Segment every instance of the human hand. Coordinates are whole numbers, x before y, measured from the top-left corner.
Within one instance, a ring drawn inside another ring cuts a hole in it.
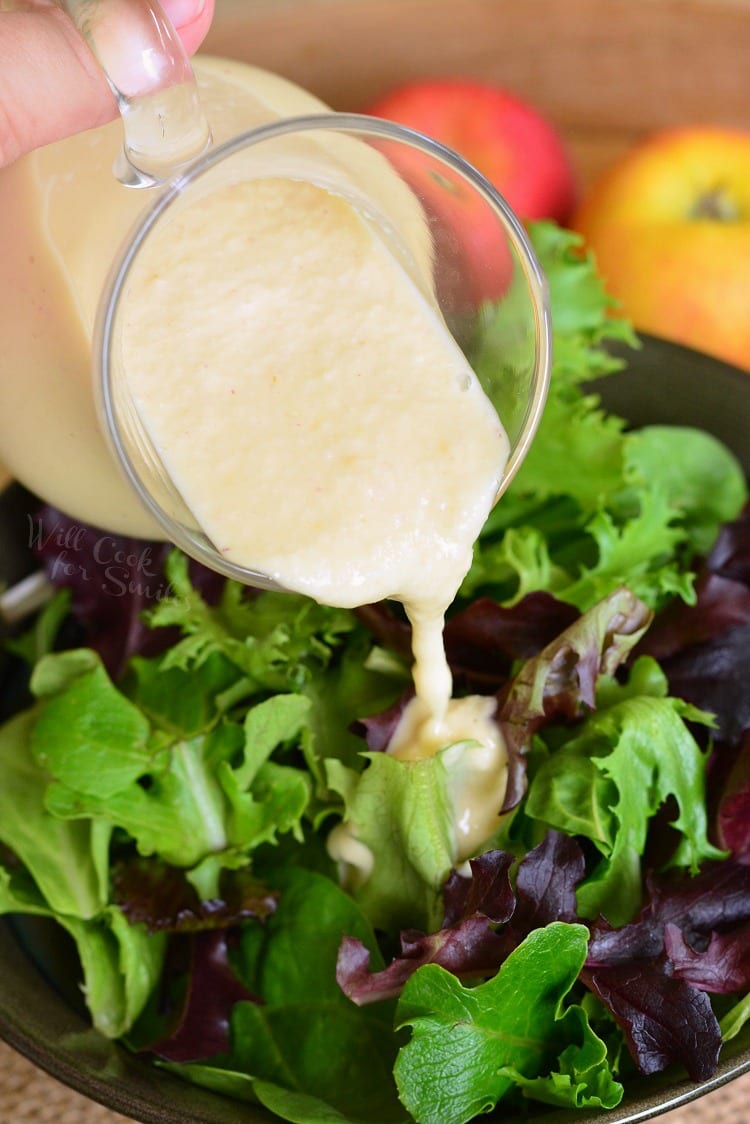
[[[3,10],[6,6],[0,1],[0,167],[13,161],[28,151],[64,137],[105,123],[118,115],[116,103],[102,72],[71,20],[52,0],[27,0],[22,10]],[[208,30],[213,16],[214,0],[160,0],[190,54],[197,50]]]

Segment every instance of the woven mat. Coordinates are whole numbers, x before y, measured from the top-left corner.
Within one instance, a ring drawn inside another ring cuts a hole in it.
[[[95,1104],[52,1079],[5,1045],[0,1042],[0,1124],[126,1124],[126,1118]],[[745,1124],[750,1118],[750,1073],[690,1106],[658,1117],[663,1124]]]

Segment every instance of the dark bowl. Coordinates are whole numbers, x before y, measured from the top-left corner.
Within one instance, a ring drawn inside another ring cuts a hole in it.
[[[145,1124],[267,1124],[272,1118],[265,1110],[201,1090],[133,1056],[89,1028],[77,986],[77,966],[73,952],[56,928],[36,920],[0,917],[0,1036],[50,1074],[96,1101]],[[627,353],[627,370],[609,377],[597,386],[605,406],[635,424],[666,423],[697,426],[713,433],[734,451],[750,477],[750,376],[719,361],[670,343],[647,337],[641,350]],[[646,1120],[708,1093],[750,1069],[750,1025],[726,1049],[715,1076],[696,1086],[677,1070],[631,1083],[622,1105],[608,1113],[554,1111],[525,1116],[526,1124],[623,1124]],[[32,566],[26,545],[29,536],[28,517],[35,501],[19,488],[11,487],[0,497],[0,578],[14,582]],[[0,708],[7,711],[18,688],[6,668],[0,687]]]

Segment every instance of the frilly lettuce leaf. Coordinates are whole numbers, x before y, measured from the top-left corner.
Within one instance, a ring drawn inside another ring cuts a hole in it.
[[[601,912],[614,926],[628,922],[640,906],[642,891],[641,862],[649,821],[670,795],[677,800],[678,816],[672,825],[682,838],[672,861],[696,872],[701,861],[723,855],[708,839],[705,800],[706,757],[685,725],[685,720],[711,725],[712,718],[678,699],[667,697],[667,682],[653,661],[644,657],[634,665],[629,683],[622,687],[605,681],[599,692],[596,709],[567,741],[541,764],[531,783],[524,813],[562,831],[588,837],[604,856],[594,872],[578,889],[579,908],[583,916],[594,917]]]
[[[356,619],[346,610],[326,608],[301,595],[268,593],[254,595],[237,583],[225,582],[218,605],[210,607],[190,582],[186,557],[174,551],[168,559],[166,569],[173,593],[148,612],[148,619],[152,629],[176,625],[184,636],[166,653],[165,666],[195,669],[213,653],[220,652],[242,672],[251,688],[284,691],[299,690],[315,667],[327,665],[337,644],[356,627]]]
[[[164,697],[158,705],[158,726],[154,728],[140,709],[114,686],[94,652],[73,652],[45,657],[35,672],[31,684],[43,697],[29,733],[36,761],[45,769],[43,804],[56,822],[82,820],[80,831],[92,830],[90,823],[121,828],[131,836],[142,855],[155,855],[174,866],[193,868],[212,858],[212,870],[202,872],[201,889],[211,897],[208,883],[224,865],[235,865],[238,857],[285,831],[301,832],[300,822],[312,794],[307,771],[268,759],[277,747],[299,741],[310,707],[308,700],[296,694],[278,694],[248,709],[242,726],[229,720],[214,706],[203,713],[202,732],[189,735],[174,724],[179,715],[193,726],[196,716],[179,702],[170,708]],[[165,695],[173,684],[169,671],[163,684]],[[178,695],[184,695],[184,682],[176,683]]]
[[[602,410],[599,396],[586,388],[587,383],[624,365],[601,345],[610,340],[638,346],[628,322],[612,316],[613,309],[590,256],[582,252],[580,238],[548,223],[530,224],[530,236],[549,281],[553,330],[553,359],[550,392],[536,438],[510,488],[492,512],[475,549],[475,562],[461,589],[464,597],[485,593],[510,604],[532,591],[546,590],[584,610],[620,584],[627,584],[652,608],[658,608],[676,594],[688,601],[693,598],[689,561],[693,554],[707,549],[722,522],[735,516],[747,495],[746,479],[735,457],[714,438],[690,428],[656,426],[629,433],[623,420]],[[487,311],[477,368],[497,406],[502,411],[503,350],[509,345],[509,327],[519,310],[503,306]]]

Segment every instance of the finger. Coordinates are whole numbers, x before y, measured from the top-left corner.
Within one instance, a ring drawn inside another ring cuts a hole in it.
[[[68,17],[56,6],[38,3],[34,11],[0,13],[0,167],[37,147],[109,121],[116,116],[117,108],[106,80],[88,48]],[[173,20],[189,52],[194,52],[207,32],[213,13],[215,0],[163,0],[163,6]]]
[[[198,48],[207,34],[213,17],[215,4],[214,0],[161,0],[162,6],[179,34],[189,54],[193,54]]]

